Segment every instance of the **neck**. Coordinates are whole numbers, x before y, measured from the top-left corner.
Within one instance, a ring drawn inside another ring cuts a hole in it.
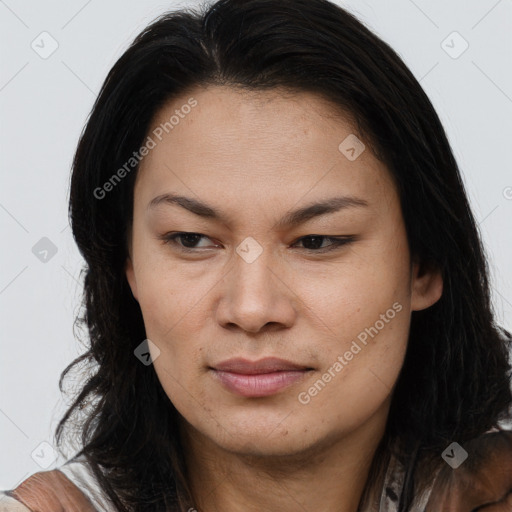
[[[229,452],[188,425],[182,430],[188,476],[195,507],[202,512],[240,512],[259,512],[263,510],[278,510],[282,512],[295,512],[299,510],[321,510],[325,512],[356,512],[366,485],[371,464],[379,443],[383,436],[388,411],[378,413],[355,431],[343,436],[321,441],[292,454],[282,455],[262,455],[257,448]]]

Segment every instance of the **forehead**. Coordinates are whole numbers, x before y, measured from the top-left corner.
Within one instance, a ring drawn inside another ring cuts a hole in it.
[[[355,129],[353,121],[333,104],[321,97],[309,92],[292,92],[279,89],[264,91],[248,91],[221,86],[192,89],[186,93],[167,102],[157,113],[152,121],[148,134],[156,145],[142,161],[138,172],[136,189],[146,202],[162,192],[172,191],[191,192],[200,197],[206,195],[231,203],[259,200],[283,200],[288,204],[334,192],[363,195],[371,202],[373,197],[390,195],[392,186],[386,166],[376,159]],[[348,158],[344,150],[355,143],[356,159]]]
[[[182,147],[188,151],[193,144],[200,141],[201,147],[195,147],[196,151],[218,153],[222,150],[232,155],[254,153],[284,158],[296,159],[320,144],[327,150],[330,143],[332,149],[337,150],[337,139],[341,133],[356,133],[347,114],[342,113],[341,109],[319,96],[308,92],[286,90],[282,88],[258,91],[222,86],[208,86],[194,89],[166,103],[157,113],[152,123],[152,128],[164,127],[172,117],[175,124],[162,134],[165,139],[174,143],[173,150],[177,155]],[[185,108],[190,99],[195,100],[196,104],[193,108]],[[333,129],[337,133],[332,137],[325,138]],[[196,142],[190,138],[191,131],[197,138]],[[187,112],[177,117],[183,110]]]

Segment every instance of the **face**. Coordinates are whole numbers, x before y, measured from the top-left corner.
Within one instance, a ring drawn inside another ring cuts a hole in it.
[[[402,365],[407,343],[411,312],[431,306],[443,292],[440,276],[411,261],[398,195],[387,168],[373,156],[347,117],[333,114],[336,108],[312,93],[285,94],[276,90],[247,94],[229,87],[197,88],[161,108],[152,124],[150,149],[140,165],[135,185],[133,224],[126,273],[133,295],[140,305],[151,349],[154,368],[166,393],[183,418],[184,427],[220,449],[232,452],[257,451],[264,455],[297,453],[348,436],[387,414],[392,390]]]

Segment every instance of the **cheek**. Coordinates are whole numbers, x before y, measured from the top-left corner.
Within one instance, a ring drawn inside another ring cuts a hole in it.
[[[329,338],[338,337],[346,341],[356,337],[362,330],[373,325],[389,309],[394,318],[393,304],[397,302],[406,310],[410,302],[410,287],[406,253],[389,244],[373,242],[366,247],[355,249],[346,259],[327,268],[320,272],[303,272],[301,278],[297,279],[294,291],[299,295],[306,306],[304,313],[316,323],[316,327]]]
[[[143,316],[147,335],[163,341],[172,336],[173,332],[180,329],[182,324],[190,322],[190,318],[198,314],[204,307],[203,302],[211,285],[209,287],[210,278],[205,274],[204,278],[194,278],[183,272],[181,267],[161,250],[157,248],[153,251],[140,252],[139,259],[140,263],[136,273],[138,300]],[[150,254],[156,251],[160,254]]]
[[[299,411],[302,424],[312,430],[324,429],[340,432],[353,430],[365,422],[377,411],[387,404],[403,363],[407,344],[409,325],[406,306],[401,309],[395,303],[395,309],[384,314],[388,323],[378,317],[366,325],[360,324],[352,331],[358,333],[353,336],[345,336],[344,331],[338,343],[325,348],[322,367],[315,378],[299,390],[296,399],[301,405]]]
[[[207,402],[204,391],[199,384],[203,361],[203,353],[199,325],[204,325],[204,319],[200,319],[196,316],[201,313],[201,302],[196,299],[194,294],[190,292],[170,293],[164,279],[154,281],[145,288],[141,304],[147,337],[158,346],[160,352],[158,357],[154,360],[153,366],[159,380],[166,394],[181,414],[187,417],[194,414],[195,409],[207,410]],[[172,284],[176,288],[176,278]]]
[[[310,318],[320,318],[318,325],[326,335],[322,344],[316,346],[321,354],[322,366],[315,380],[302,388],[302,403],[308,402],[307,407],[335,425],[357,424],[385,401],[395,383],[403,363],[408,340],[410,321],[410,298],[407,253],[382,244],[372,258],[369,251],[355,263],[323,280],[322,289],[312,286],[307,297],[314,314]],[[329,420],[325,415],[326,410],[330,411]]]

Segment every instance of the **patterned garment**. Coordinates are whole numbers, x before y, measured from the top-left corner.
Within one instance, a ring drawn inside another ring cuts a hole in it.
[[[417,494],[408,512],[512,512],[512,432],[503,432],[492,430],[477,439],[464,445],[467,458],[456,468],[443,460],[432,478],[433,483],[422,492]],[[57,469],[36,473],[25,480],[13,490],[0,492],[0,512],[116,512],[109,504],[83,458],[72,459]],[[398,512],[398,501],[404,482],[405,471],[403,466],[396,458],[392,458],[388,466],[379,504],[360,512]],[[445,460],[456,455],[453,450],[448,450]]]

